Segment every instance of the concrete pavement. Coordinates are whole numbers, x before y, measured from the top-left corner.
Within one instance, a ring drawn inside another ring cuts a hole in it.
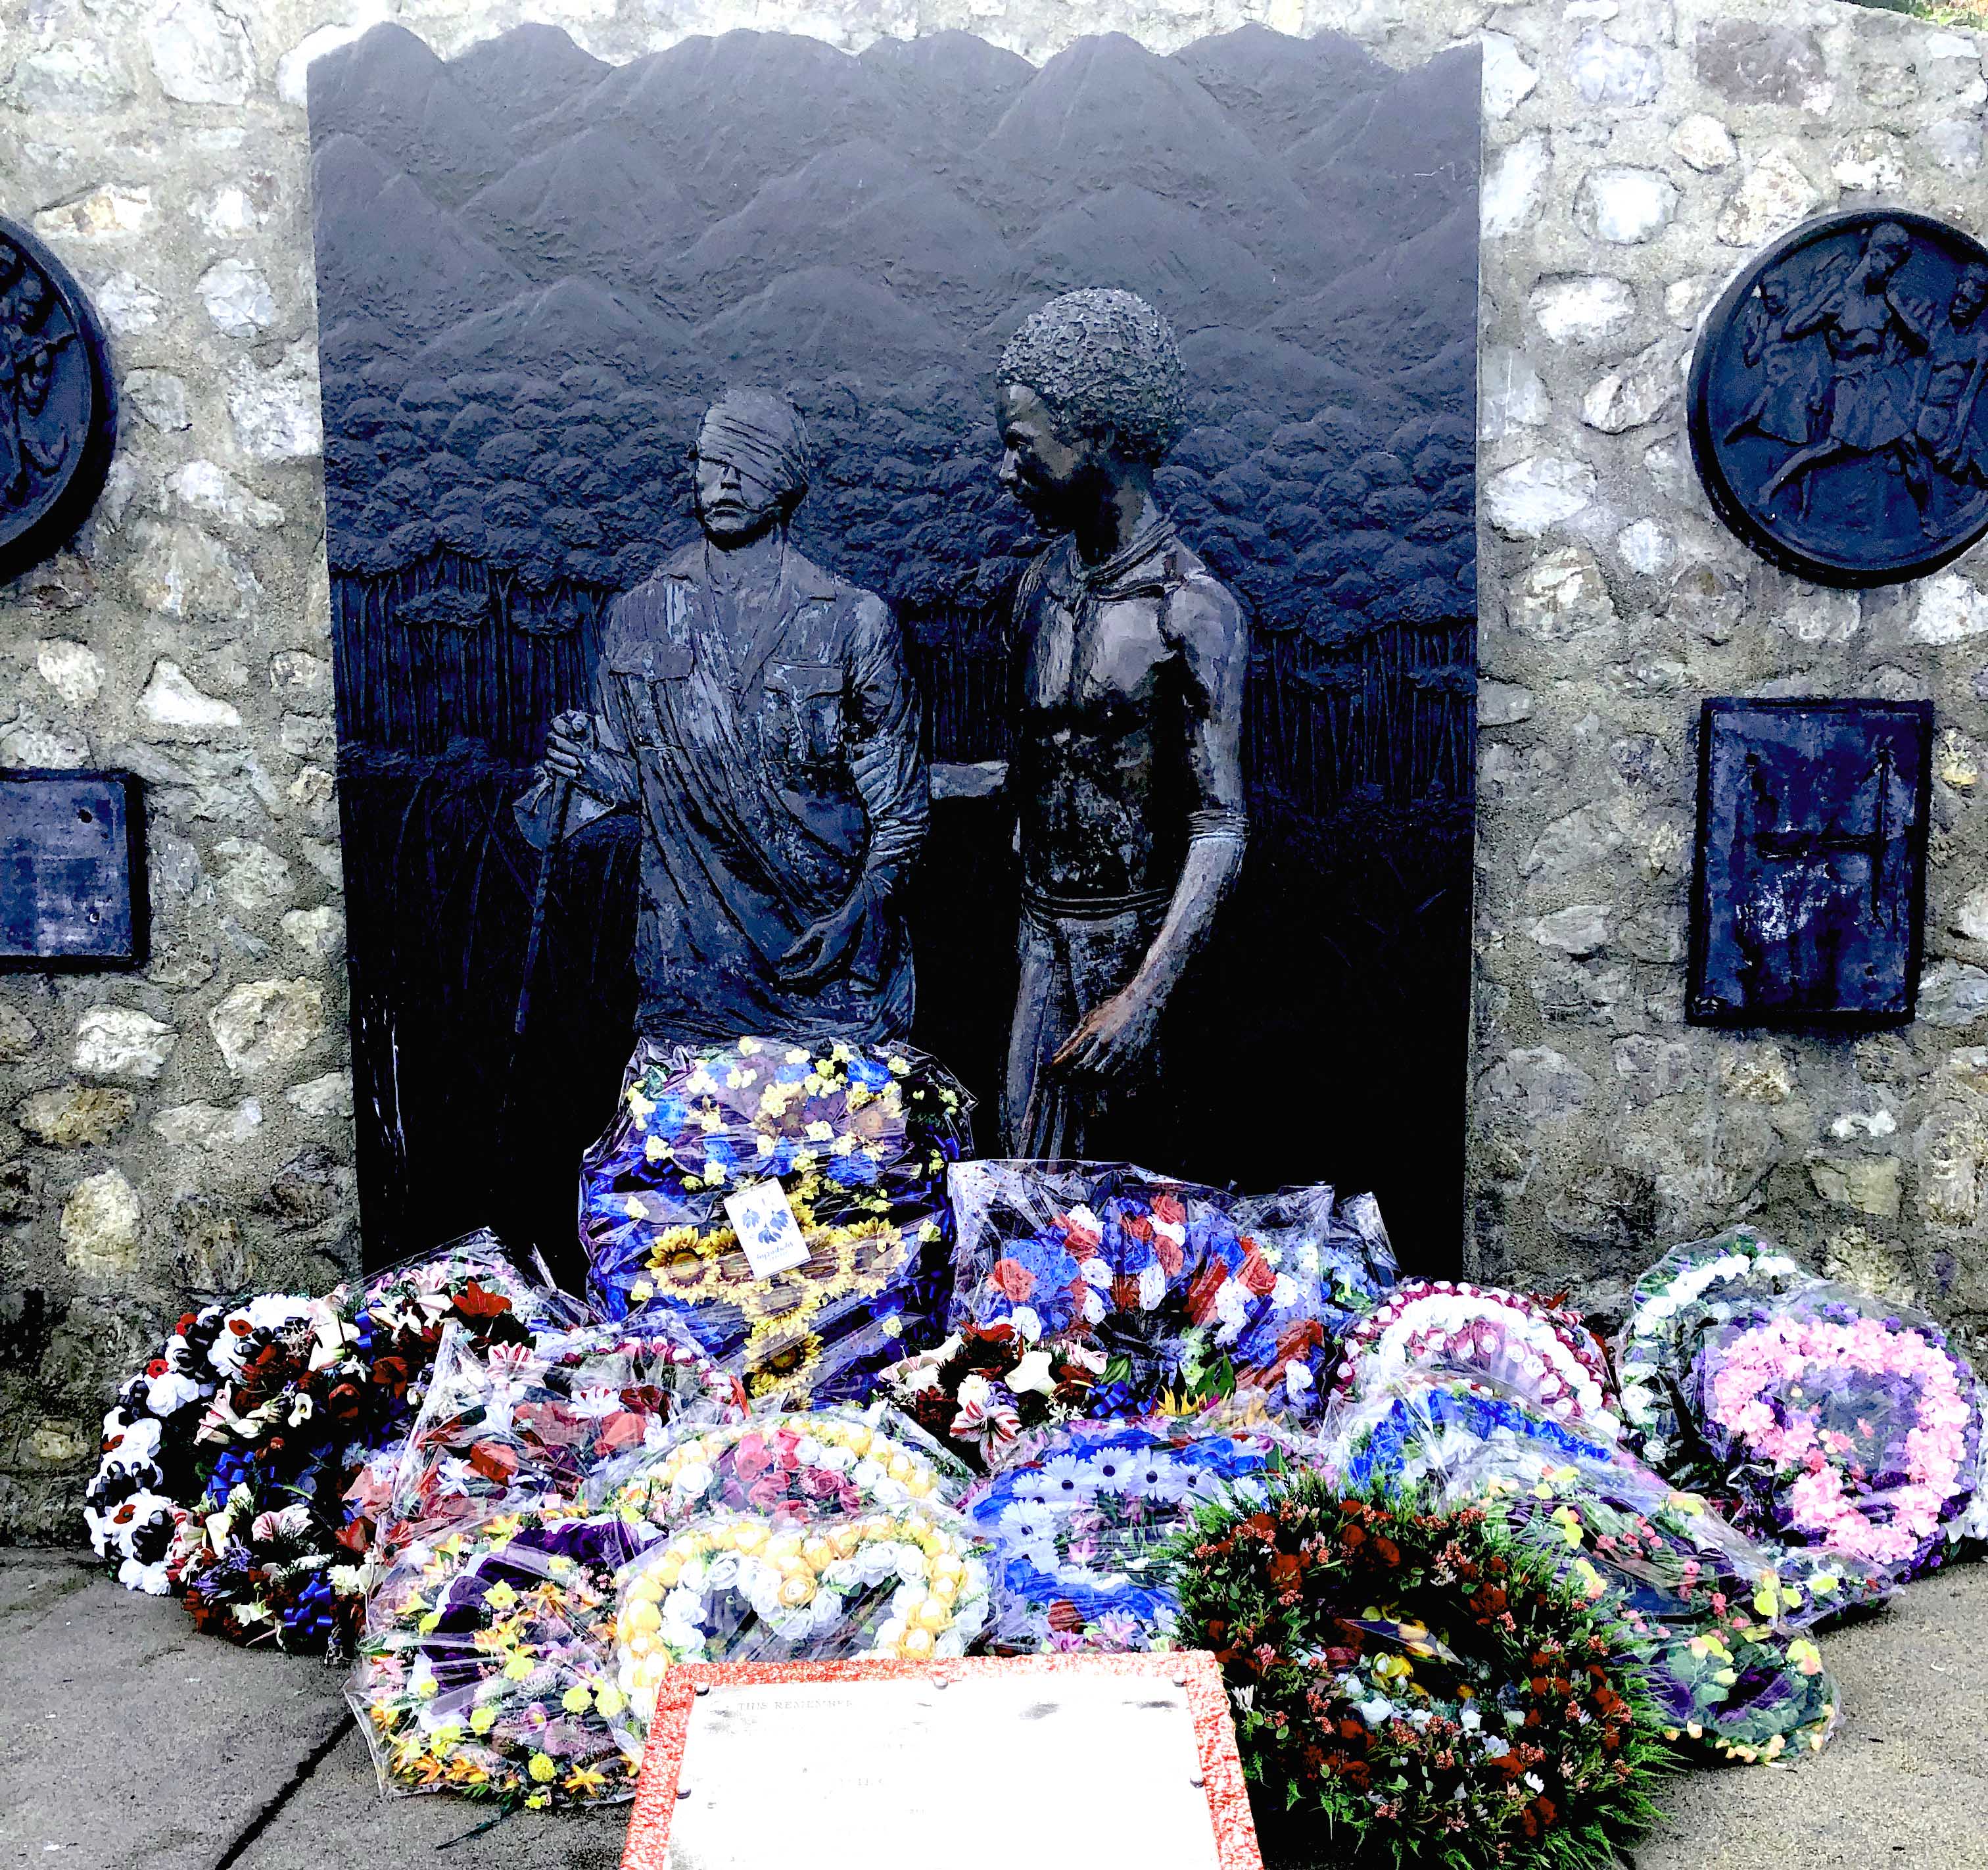
[[[0,1550],[0,1863],[60,1870],[407,1870],[455,1839],[436,1870],[614,1870],[627,1808],[577,1816],[520,1814],[465,1838],[484,1814],[467,1803],[442,1797],[384,1800],[340,1696],[343,1674],[309,1661],[242,1650],[194,1633],[180,1604],[123,1593],[73,1552]],[[1800,1764],[1691,1773],[1671,1788],[1672,1823],[1635,1852],[1635,1870],[1988,1870],[1988,1566],[1972,1565],[1921,1581],[1885,1614],[1821,1639],[1844,1691],[1846,1722],[1829,1750]]]

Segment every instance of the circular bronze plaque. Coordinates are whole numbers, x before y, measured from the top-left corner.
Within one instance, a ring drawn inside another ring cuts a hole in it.
[[[12,222],[0,218],[0,580],[15,577],[64,543],[86,516],[103,488],[115,438],[114,396],[101,327],[76,279],[38,240]]]
[[[1697,468],[1716,510],[1739,537],[1773,563],[1814,580],[1840,585],[1868,586],[1922,577],[1966,550],[1988,531],[1988,249],[1959,228],[1919,213],[1863,209],[1812,220],[1767,247],[1742,273],[1709,316],[1695,352],[1689,394],[1690,434]]]

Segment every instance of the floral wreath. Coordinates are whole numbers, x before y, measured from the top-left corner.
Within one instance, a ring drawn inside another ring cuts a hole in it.
[[[634,1561],[624,1575],[617,1622],[618,1686],[644,1727],[653,1716],[658,1688],[670,1668],[681,1663],[722,1659],[742,1641],[757,1655],[773,1647],[818,1660],[858,1655],[914,1661],[960,1656],[986,1621],[989,1602],[987,1568],[971,1537],[922,1506],[803,1524],[752,1517],[698,1521]]]
[[[683,1419],[744,1418],[746,1397],[736,1377],[722,1372],[672,1320],[651,1318],[584,1329],[542,1339],[536,1347],[500,1344],[482,1354],[458,1330],[443,1344],[421,1414],[409,1436],[375,1540],[386,1552],[546,1493],[574,1497],[597,1471],[657,1445]]]
[[[1200,1506],[1232,1497],[1260,1499],[1264,1479],[1287,1463],[1283,1442],[1263,1432],[1205,1432],[1184,1422],[1171,1426],[1085,1422],[1032,1438],[1033,1449],[969,1493],[962,1510],[998,1547],[996,1641],[1009,1649],[1144,1650],[1174,1647],[1178,1607],[1161,1554]]]
[[[1474,1509],[1433,1510],[1417,1492],[1341,1494],[1325,1476],[1306,1472],[1266,1506],[1205,1508],[1175,1550],[1184,1639],[1214,1651],[1229,1682],[1244,1770],[1266,1841],[1310,1855],[1319,1820],[1344,1834],[1348,1855],[1466,1869],[1522,1862],[1550,1870],[1587,1870],[1658,1815],[1649,1794],[1665,1759],[1646,1689],[1612,1662],[1618,1635],[1605,1615]]]
[[[1327,1187],[1247,1202],[1124,1166],[1059,1171],[1033,1165],[965,1163],[954,1175],[963,1240],[952,1314],[955,1324],[1013,1331],[1026,1386],[1044,1384],[1049,1367],[1026,1354],[1045,1350],[1070,1364],[1061,1381],[1093,1392],[1084,1412],[1097,1417],[1192,1413],[1245,1392],[1266,1413],[1315,1414],[1337,1334],[1393,1283],[1394,1264],[1377,1212],[1366,1197],[1337,1214]],[[971,1400],[964,1439],[979,1439],[989,1416],[997,1442],[1019,1396],[1010,1380]],[[1080,1379],[1089,1358],[1070,1354],[1078,1344],[1103,1358],[1088,1387]]]
[[[347,1696],[371,1747],[383,1791],[445,1791],[536,1808],[628,1797],[640,1768],[643,1736],[614,1679],[615,1574],[643,1547],[643,1535],[616,1517],[556,1518],[532,1509],[492,1519],[472,1534],[453,1534],[405,1555],[411,1588],[393,1591],[390,1615],[372,1614]]]
[[[755,1275],[730,1226],[677,1226],[658,1235],[647,1263],[654,1279],[636,1282],[631,1297],[682,1310],[717,1305],[737,1315],[732,1328],[698,1320],[713,1353],[744,1368],[754,1398],[796,1388],[805,1392],[820,1368],[826,1342],[847,1314],[892,1289],[927,1251],[943,1243],[944,1231],[931,1217],[904,1226],[874,1216],[840,1225],[820,1224],[813,1206],[823,1185],[812,1172],[801,1175],[788,1198],[810,1256],[806,1262],[762,1279]],[[875,1320],[876,1332],[887,1348],[894,1348],[903,1330],[901,1312],[887,1311]],[[631,1208],[645,1198],[627,1196]]]
[[[1404,1372],[1388,1389],[1368,1394],[1343,1407],[1328,1422],[1322,1447],[1323,1463],[1352,1492],[1379,1485],[1416,1486],[1427,1479],[1439,1484],[1479,1457],[1486,1446],[1506,1449],[1514,1460],[1535,1449],[1559,1460],[1610,1460],[1614,1452],[1610,1444],[1528,1405],[1488,1382],[1451,1374]]]
[[[1643,1459],[1652,1467],[1694,1483],[1717,1479],[1692,1463],[1696,1440],[1680,1412],[1681,1395],[1694,1357],[1706,1334],[1761,1301],[1820,1283],[1773,1243],[1750,1227],[1736,1227],[1710,1239],[1686,1243],[1666,1252],[1636,1283],[1628,1319],[1614,1347],[1621,1408],[1629,1439]]]
[[[287,1650],[345,1652],[358,1615],[362,1556],[373,1534],[384,1462],[405,1439],[445,1331],[453,1327],[476,1348],[499,1354],[577,1314],[575,1301],[522,1275],[494,1236],[482,1231],[317,1299],[272,1293],[193,1314],[127,1390],[106,1425],[106,1459],[86,1508],[99,1549],[118,1560],[123,1582],[154,1592],[181,1590],[197,1627],[245,1643],[271,1639]],[[137,1477],[158,1491],[123,1492]]]
[[[1981,1459],[1980,1396],[1973,1373],[1935,1325],[1868,1310],[1864,1297],[1817,1293],[1750,1320],[1736,1320],[1709,1339],[1694,1365],[1692,1390],[1702,1435],[1742,1499],[1742,1520],[1766,1537],[1785,1537],[1906,1578],[1945,1558],[1947,1524],[1966,1515],[1975,1494]]]
[[[1550,1557],[1563,1578],[1621,1623],[1623,1655],[1633,1659],[1655,1701],[1666,1740],[1687,1740],[1733,1760],[1772,1761],[1788,1750],[1821,1751],[1839,1723],[1839,1695],[1814,1644],[1795,1627],[1844,1608],[1838,1579],[1821,1571],[1798,1582],[1776,1570],[1772,1554],[1736,1534],[1699,1496],[1671,1492],[1647,1469],[1587,1462],[1554,1465],[1541,1456],[1520,1472],[1485,1472],[1475,1501],[1494,1523]]]
[[[590,1290],[607,1316],[656,1302],[681,1309],[712,1354],[746,1371],[756,1397],[793,1388],[798,1401],[850,1398],[866,1392],[875,1367],[896,1357],[904,1325],[931,1322],[942,1301],[950,1226],[945,1171],[965,1149],[969,1097],[941,1067],[906,1050],[827,1040],[810,1044],[746,1038],[702,1056],[664,1053],[647,1041],[630,1066],[617,1120],[583,1158],[581,1227],[590,1253]],[[756,1276],[722,1211],[725,1194],[770,1177],[781,1181],[810,1254],[807,1262],[763,1280]]]
[[[151,1358],[124,1384],[103,1421],[98,1468],[85,1490],[83,1518],[96,1557],[109,1563],[125,1588],[163,1596],[173,1587],[169,1560],[191,1506],[198,1498],[205,1481],[194,1435],[220,1379],[211,1354],[229,1315],[229,1307],[216,1304],[182,1316]]]
[[[1354,1398],[1391,1388],[1402,1375],[1418,1368],[1482,1376],[1552,1416],[1612,1443],[1621,1434],[1621,1420],[1608,1399],[1611,1381],[1603,1347],[1570,1312],[1523,1294],[1462,1282],[1412,1280],[1403,1283],[1347,1334],[1334,1385],[1337,1396]]]
[[[881,1429],[852,1411],[823,1411],[758,1417],[683,1435],[607,1494],[602,1509],[669,1528],[718,1510],[765,1514],[857,1513],[922,1502],[948,1503],[965,1480],[964,1473],[912,1445],[903,1433]]]

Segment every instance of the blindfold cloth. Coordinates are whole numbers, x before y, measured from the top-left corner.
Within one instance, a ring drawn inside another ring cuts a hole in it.
[[[776,494],[798,499],[807,489],[810,472],[806,429],[800,413],[783,397],[762,390],[729,391],[705,414],[696,450],[700,458],[726,462],[759,480]]]

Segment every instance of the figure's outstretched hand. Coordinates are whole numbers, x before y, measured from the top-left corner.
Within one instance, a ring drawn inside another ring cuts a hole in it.
[[[1161,1007],[1157,996],[1130,984],[1089,1012],[1051,1060],[1053,1067],[1071,1073],[1107,1078],[1127,1075],[1148,1055],[1156,1037]]]
[[[862,932],[864,901],[860,892],[835,911],[814,921],[792,945],[776,965],[779,977],[789,986],[801,988],[819,987],[847,970]]]

